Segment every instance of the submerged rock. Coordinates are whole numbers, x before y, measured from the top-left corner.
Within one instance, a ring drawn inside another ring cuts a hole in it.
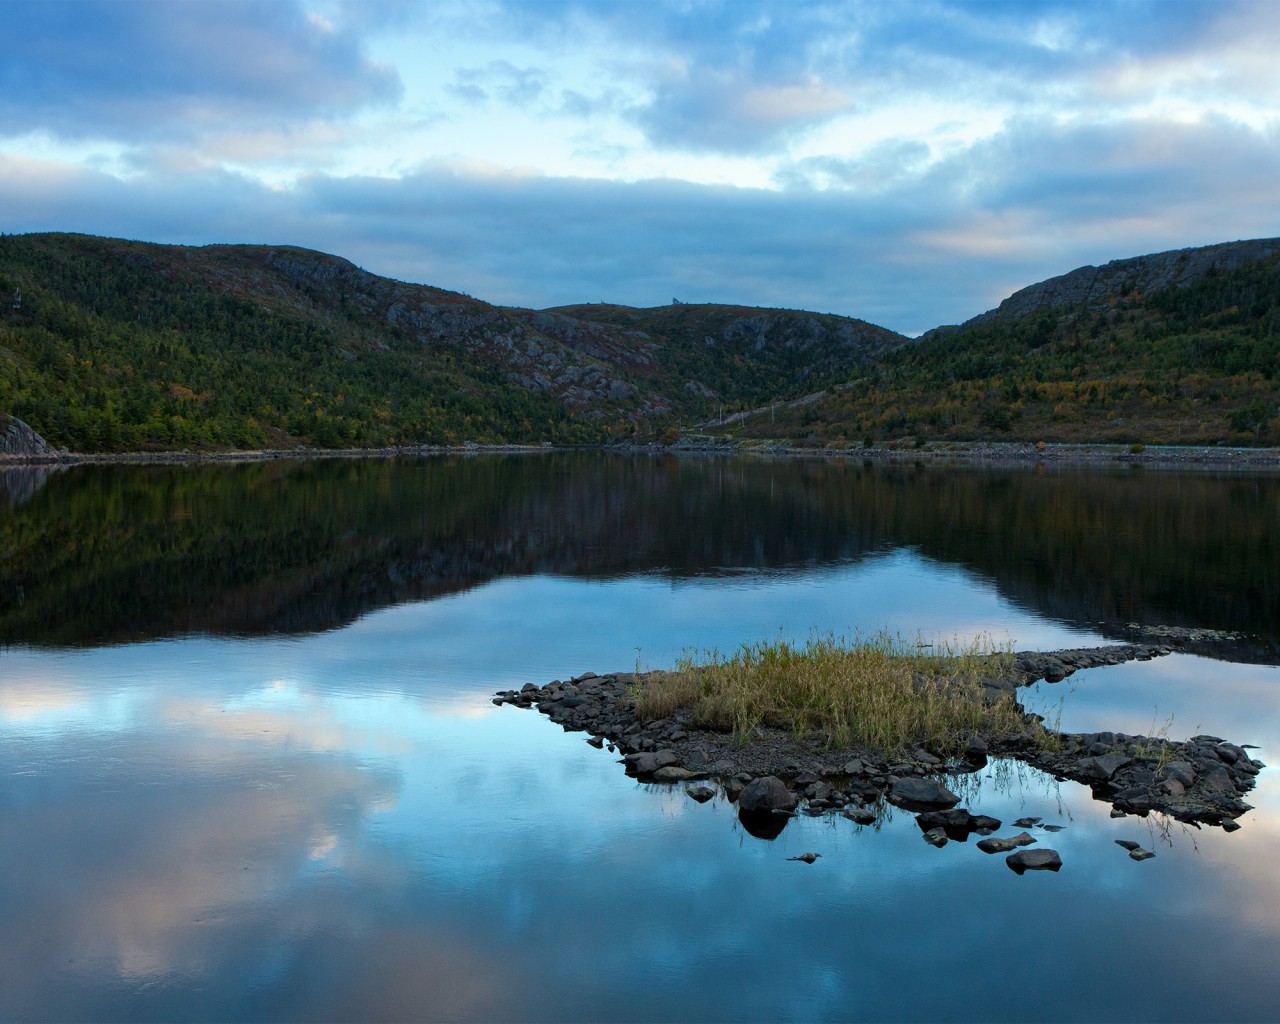
[[[1047,870],[1056,872],[1063,866],[1060,856],[1056,851],[1049,849],[1038,849],[1034,850],[1021,850],[1008,856],[1005,863],[1016,873],[1020,875],[1029,870]]]
[[[977,847],[987,854],[1006,853],[1019,847],[1030,845],[1036,842],[1035,838],[1024,831],[1014,836],[1001,838],[989,837],[978,842]]]
[[[961,808],[953,808],[944,810],[923,812],[916,816],[917,823],[923,832],[928,833],[931,829],[942,828],[950,839],[964,842],[972,832],[986,835],[1000,827],[1001,823],[998,819],[983,815],[972,815],[968,810]]]

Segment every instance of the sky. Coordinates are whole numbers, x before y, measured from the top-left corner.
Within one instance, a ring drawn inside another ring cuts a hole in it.
[[[539,308],[577,302],[722,302],[842,313],[911,334],[978,315],[1018,288],[1089,263],[1280,232],[1280,2],[1151,0],[1045,2],[862,2],[858,0],[439,0],[429,3],[359,0],[146,0],[0,0],[0,232],[75,231],[167,243],[243,242],[299,245],[340,255],[375,273],[461,291],[492,302]]]

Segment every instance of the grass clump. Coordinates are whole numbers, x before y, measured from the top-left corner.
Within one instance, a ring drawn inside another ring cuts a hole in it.
[[[801,736],[820,735],[832,746],[859,748],[887,757],[919,745],[941,756],[962,750],[971,737],[1019,732],[1026,728],[1022,713],[1012,698],[988,704],[981,695],[981,679],[1011,673],[1012,657],[986,640],[929,647],[883,632],[870,638],[816,635],[800,646],[785,640],[744,645],[728,658],[715,651],[683,655],[674,671],[650,675],[636,697],[636,715],[645,721],[666,717],[681,709],[689,710],[697,726],[733,733],[744,742],[758,725],[773,726]]]

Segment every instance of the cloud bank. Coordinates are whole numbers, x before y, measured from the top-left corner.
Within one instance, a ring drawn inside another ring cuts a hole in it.
[[[650,306],[678,298],[836,311],[912,333],[977,314],[1019,286],[1085,264],[1173,247],[1280,234],[1280,18],[1267,3],[932,4],[735,2],[616,4],[555,2],[454,5],[56,3],[7,3],[14,29],[0,43],[0,230],[71,230],[188,244],[221,241],[294,243],[341,254],[379,273],[466,291],[491,301],[537,306],[603,300]]]

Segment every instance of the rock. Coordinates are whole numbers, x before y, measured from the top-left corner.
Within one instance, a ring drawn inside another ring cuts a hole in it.
[[[810,800],[815,802],[819,801],[828,802],[835,791],[833,786],[823,781],[818,781],[812,783],[805,788],[805,796]]]
[[[969,826],[971,831],[985,836],[999,829],[1003,823],[1000,820],[990,816],[984,815],[974,815],[970,817]]]
[[[1034,850],[1020,850],[1006,857],[1006,863],[1015,873],[1020,875],[1029,870],[1047,870],[1056,872],[1060,869],[1062,864],[1060,856],[1056,851],[1049,849],[1038,849]]]
[[[1196,774],[1194,768],[1189,761],[1180,760],[1167,763],[1160,774],[1162,779],[1178,781],[1184,788],[1188,788],[1195,784]]]
[[[700,803],[704,803],[715,797],[715,790],[708,786],[703,785],[687,787],[686,792],[689,797]]]
[[[971,816],[967,810],[960,808],[954,808],[945,810],[924,812],[916,815],[916,820],[923,833],[935,828],[943,828],[950,834],[967,834],[970,830]]]
[[[1118,839],[1113,842],[1128,851],[1139,849],[1140,844],[1130,840]]]
[[[16,458],[31,458],[53,456],[55,452],[42,437],[23,421],[10,415],[0,415],[0,455]]]
[[[852,759],[843,765],[841,770],[843,774],[854,776],[863,774],[864,770],[864,765],[862,761],[858,759]]]
[[[604,742],[603,738],[596,736],[592,736],[587,738],[586,742],[596,748],[601,748]]]
[[[1235,796],[1236,790],[1234,782],[1229,772],[1225,766],[1219,765],[1206,774],[1200,781],[1198,788],[1202,793],[1211,796]]]
[[[865,807],[858,808],[847,808],[843,813],[844,816],[856,824],[864,826],[871,825],[875,823],[877,817],[875,812]]]
[[[658,769],[653,774],[655,780],[669,782],[686,781],[702,777],[702,773],[689,770],[677,765],[669,765]]]
[[[812,864],[822,855],[811,852],[805,852],[798,856],[786,858],[789,861],[797,861]]]
[[[1128,764],[1131,759],[1127,756],[1115,753],[1107,753],[1086,759],[1081,763],[1089,777],[1102,781],[1108,780],[1121,768]]]
[[[949,838],[945,829],[939,826],[930,829],[923,834],[924,840],[934,847],[941,847],[947,844]]]
[[[959,796],[940,783],[932,780],[915,778],[897,778],[891,784],[889,798],[890,802],[909,810],[924,810],[954,807],[960,800]]]
[[[1049,683],[1055,683],[1061,681],[1074,672],[1074,669],[1066,665],[1058,659],[1052,658],[1047,658],[1044,664],[1044,680]]]
[[[1023,832],[1011,837],[997,838],[990,837],[981,840],[976,844],[979,849],[988,854],[1006,853],[1019,847],[1030,845],[1037,841],[1027,833]]]
[[[794,809],[797,803],[796,797],[781,780],[773,775],[755,779],[744,788],[738,797],[738,805],[741,812],[752,813],[768,812],[776,810],[788,811]]]
[[[1138,847],[1129,851],[1129,857],[1136,861],[1143,861],[1156,857],[1155,852]]]
[[[1065,826],[1056,824],[1048,824],[1039,826],[1045,831],[1055,833],[1064,830]]]
[[[1025,828],[1030,828],[1042,821],[1042,817],[1036,816],[1034,817],[1024,817],[1017,819],[1013,822],[1014,827]]]
[[[654,752],[645,752],[627,755],[625,759],[628,766],[638,775],[652,775],[662,768],[675,765],[679,762],[679,758],[673,750],[666,749]]]

